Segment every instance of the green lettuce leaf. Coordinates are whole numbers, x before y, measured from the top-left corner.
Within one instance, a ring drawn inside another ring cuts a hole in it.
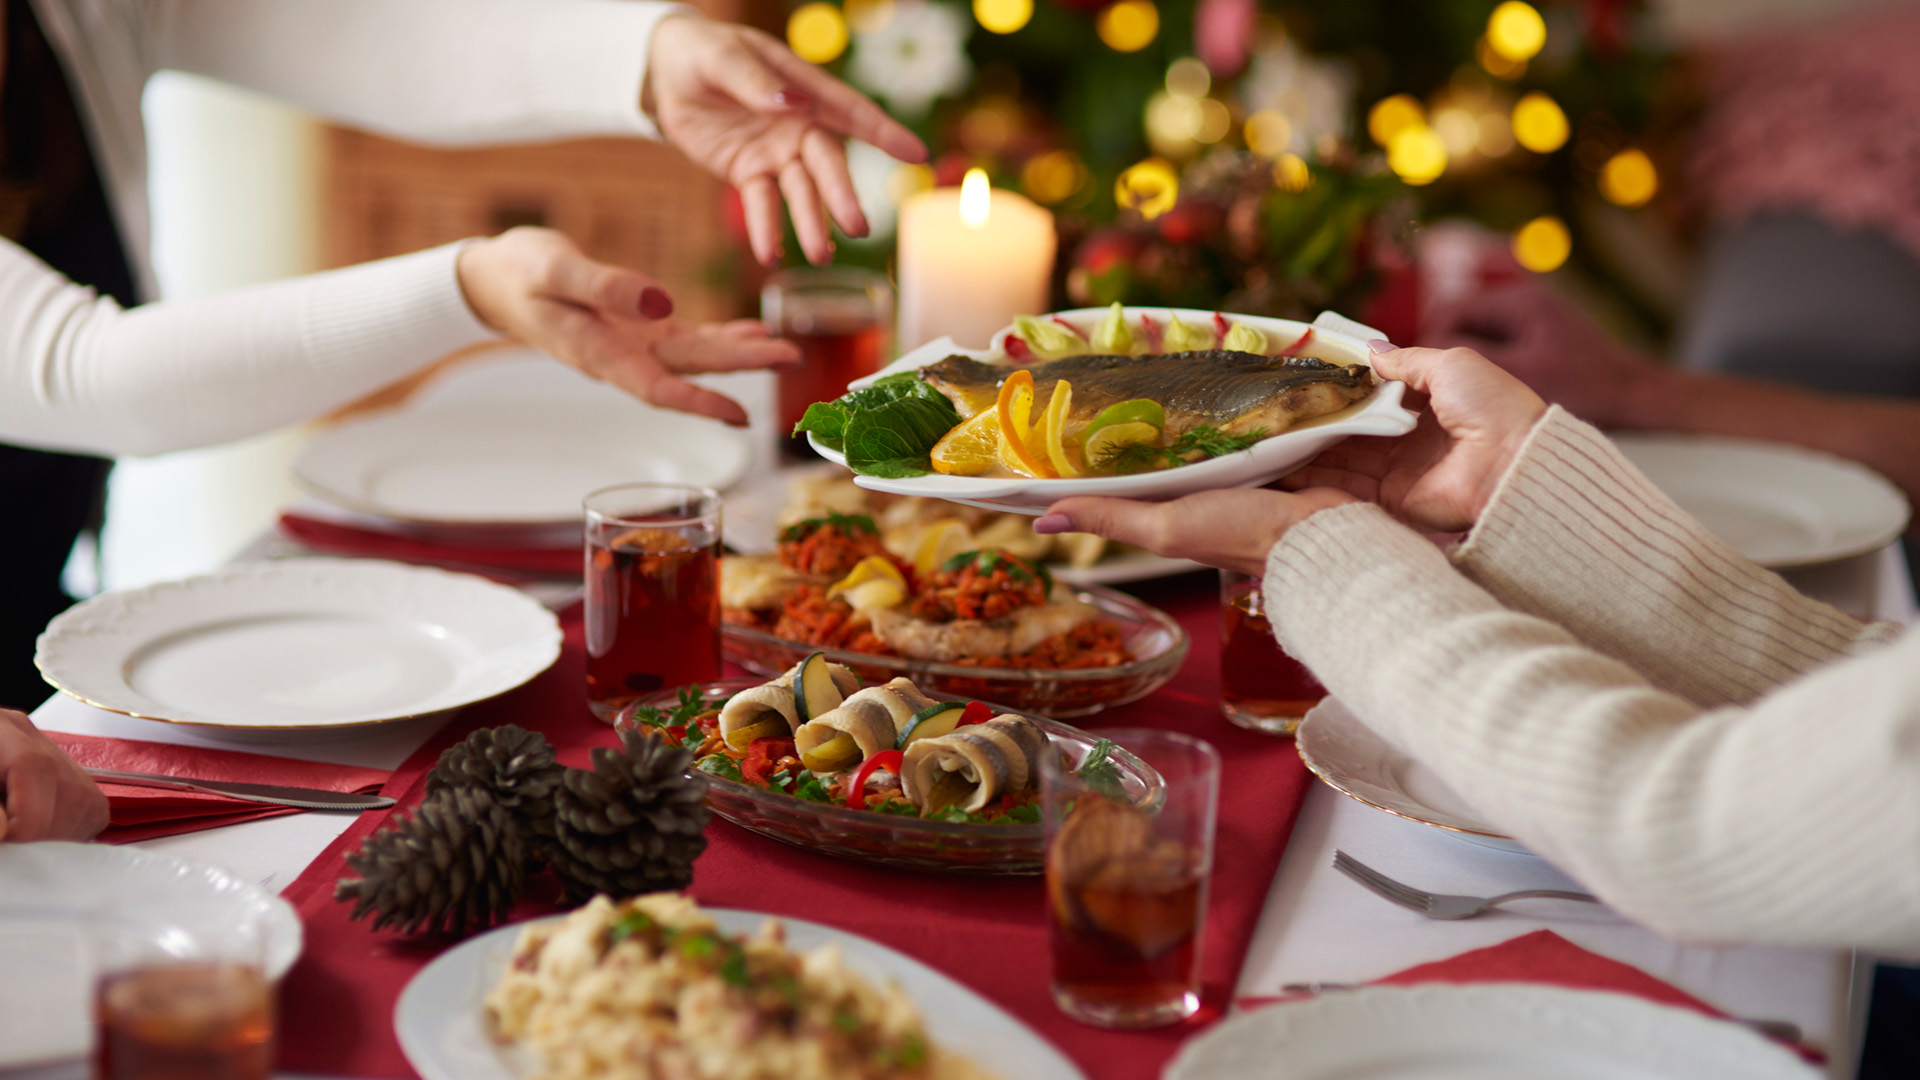
[[[922,475],[932,470],[928,451],[961,420],[950,401],[936,391],[930,396],[904,396],[878,407],[857,410],[845,426],[844,447],[847,463],[856,473],[893,478]]]

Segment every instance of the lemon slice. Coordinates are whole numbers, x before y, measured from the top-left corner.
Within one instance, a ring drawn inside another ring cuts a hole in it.
[[[977,547],[971,531],[962,521],[948,518],[929,527],[919,540],[913,560],[915,573],[923,577],[933,573],[951,557]]]
[[[1071,407],[1072,389],[1068,382],[1063,379],[1056,383],[1042,422],[1044,426],[1044,448],[1059,477],[1068,478],[1083,475],[1084,471],[1071,460],[1070,450],[1064,439],[1064,430],[1068,412]]]
[[[828,598],[842,596],[855,611],[868,611],[880,608],[890,608],[905,602],[907,591],[905,579],[891,561],[883,556],[873,555],[863,559],[844,577],[830,586],[827,593]]]
[[[990,469],[998,460],[1000,424],[997,409],[986,408],[952,429],[935,444],[929,453],[934,472],[952,475],[976,475]]]
[[[1130,421],[1105,426],[1091,433],[1085,442],[1084,455],[1090,467],[1099,468],[1104,466],[1126,446],[1151,442],[1159,437],[1160,431],[1151,424],[1139,421]]]
[[[1050,463],[1033,449],[1031,417],[1035,396],[1034,381],[1030,371],[1022,370],[1009,375],[1002,384],[997,403],[1000,431],[997,452],[1000,463],[1016,473],[1039,478],[1053,477],[1055,473]]]

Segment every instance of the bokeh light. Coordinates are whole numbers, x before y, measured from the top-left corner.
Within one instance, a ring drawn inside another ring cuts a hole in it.
[[[1144,48],[1154,40],[1159,30],[1159,13],[1151,0],[1118,0],[1101,11],[1097,21],[1097,32],[1103,42],[1116,51],[1126,53],[1134,52]]]
[[[1476,148],[1481,155],[1491,158],[1501,157],[1511,151],[1515,145],[1510,117],[1497,109],[1490,109],[1480,115],[1477,121],[1479,132]]]
[[[1515,233],[1512,242],[1512,251],[1516,259],[1524,268],[1537,273],[1547,273],[1563,265],[1571,253],[1571,236],[1565,224],[1557,216],[1545,215],[1528,222]]]
[[[1477,151],[1480,134],[1478,119],[1470,110],[1457,105],[1449,105],[1434,109],[1431,125],[1445,147],[1450,157],[1463,158]]]
[[[910,197],[932,189],[935,185],[935,177],[932,167],[924,164],[903,164],[896,167],[887,180],[887,195],[896,206],[902,204]]]
[[[1233,120],[1232,113],[1226,104],[1214,98],[1203,98],[1199,100],[1200,118],[1195,137],[1200,143],[1211,144],[1219,142],[1231,132]]]
[[[1022,183],[1026,193],[1040,203],[1052,205],[1066,201],[1078,192],[1086,182],[1088,175],[1086,167],[1073,152],[1062,149],[1035,156],[1027,162],[1022,171]]]
[[[1526,94],[1515,104],[1511,116],[1512,131],[1516,141],[1528,150],[1543,154],[1553,152],[1565,144],[1569,136],[1570,129],[1567,117],[1558,104],[1545,94],[1537,91]]]
[[[1547,34],[1546,23],[1537,10],[1522,0],[1505,0],[1495,8],[1488,21],[1486,39],[1489,47],[1501,57],[1512,62],[1525,62],[1538,54],[1545,45]]]
[[[1292,126],[1283,114],[1274,109],[1263,109],[1255,112],[1247,118],[1244,127],[1244,137],[1249,150],[1258,155],[1276,159],[1285,152],[1292,139]]]
[[[1296,193],[1306,190],[1312,183],[1312,172],[1303,158],[1291,153],[1283,153],[1274,161],[1273,174],[1276,186],[1287,192]]]
[[[1418,100],[1409,94],[1397,94],[1377,102],[1368,113],[1367,124],[1369,134],[1377,144],[1383,147],[1389,146],[1396,135],[1408,128],[1425,126],[1425,109]]]
[[[1444,172],[1448,163],[1447,149],[1437,133],[1427,126],[1422,125],[1402,129],[1394,135],[1388,146],[1388,165],[1402,180],[1411,185],[1424,185],[1438,179]]]
[[[788,20],[786,33],[789,46],[801,59],[817,64],[826,64],[839,57],[848,45],[849,33],[847,23],[840,9],[833,4],[815,1],[795,10]]]
[[[1011,34],[1026,26],[1033,14],[1033,0],[973,0],[973,12],[980,25],[988,31],[999,34]]]
[[[1164,159],[1151,158],[1129,167],[1120,174],[1116,181],[1115,200],[1121,207],[1136,210],[1146,220],[1151,221],[1172,208],[1178,201],[1178,178],[1174,167]]]
[[[892,20],[895,8],[895,0],[844,0],[842,8],[845,20],[854,33],[869,34],[880,31]]]
[[[1145,110],[1144,123],[1149,145],[1157,155],[1183,159],[1194,151],[1203,125],[1204,114],[1199,100],[1162,91],[1154,94],[1149,100]]]
[[[1525,74],[1528,66],[1525,61],[1517,61],[1506,58],[1493,48],[1484,35],[1475,42],[1474,53],[1476,62],[1489,74],[1497,78],[1510,81],[1516,80]]]
[[[1164,82],[1169,93],[1195,98],[1205,97],[1211,88],[1211,73],[1203,62],[1194,57],[1185,57],[1174,61],[1169,67]]]
[[[1658,191],[1658,174],[1653,162],[1646,153],[1636,148],[1630,148],[1621,151],[1610,158],[1601,170],[1599,183],[1602,194],[1611,202],[1624,207],[1639,207],[1649,202]]]

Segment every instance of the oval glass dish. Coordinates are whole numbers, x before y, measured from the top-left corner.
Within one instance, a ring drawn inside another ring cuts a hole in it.
[[[804,849],[843,858],[921,871],[988,876],[1036,875],[1044,871],[1045,848],[1041,824],[991,825],[925,820],[809,801],[784,793],[704,773],[710,782],[706,803],[717,815],[748,830]],[[1154,811],[1164,797],[1164,785],[1153,768],[1116,746],[1109,755],[1119,768],[1123,784],[1136,805]],[[1023,713],[1047,732],[1050,746],[1065,752],[1077,767],[1097,741],[1097,736],[1057,721]],[[639,707],[670,709],[679,703],[681,690],[663,690],[625,706],[614,719],[615,729],[622,732],[637,726],[632,713]],[[703,701],[717,708],[736,693],[763,684],[759,679],[729,679],[696,687]],[[934,698],[953,699],[957,695],[930,693]]]
[[[1120,624],[1122,638],[1135,660],[1118,666],[1072,669],[988,667],[875,655],[810,645],[747,626],[725,623],[722,628],[724,656],[761,676],[775,677],[816,651],[853,670],[865,684],[878,684],[904,674],[929,693],[983,701],[1012,709],[1058,717],[1079,717],[1140,699],[1169,680],[1183,662],[1190,644],[1186,631],[1167,614],[1127,594],[1097,585],[1075,591],[1077,596]]]

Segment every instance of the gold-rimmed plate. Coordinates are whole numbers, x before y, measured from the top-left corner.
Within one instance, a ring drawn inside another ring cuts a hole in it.
[[[531,679],[558,658],[562,636],[554,615],[527,595],[477,576],[383,561],[314,558],[238,564],[213,573],[94,597],[57,617],[40,637],[35,661],[46,680],[68,695],[100,708],[139,718],[198,726],[211,736],[285,738],[292,734],[336,731],[430,715],[492,697]]]

